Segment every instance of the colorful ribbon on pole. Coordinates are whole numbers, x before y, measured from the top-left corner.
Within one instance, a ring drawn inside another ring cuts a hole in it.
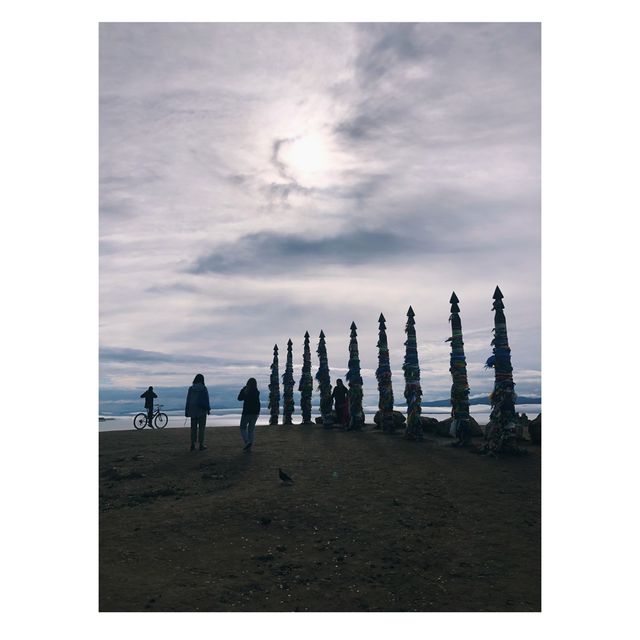
[[[313,381],[311,370],[311,356],[309,339],[310,337],[307,330],[304,336],[304,347],[302,371],[298,389],[301,395],[300,402],[303,424],[307,424],[311,422],[312,399]]]
[[[270,416],[269,425],[278,425],[279,407],[280,396],[279,381],[279,373],[278,369],[279,365],[278,360],[278,347],[276,343],[273,350],[273,360],[271,366],[270,382],[268,386],[269,390],[269,402]]]
[[[292,417],[294,409],[294,400],[293,396],[294,386],[293,369],[292,346],[292,342],[289,338],[287,345],[287,357],[285,371],[283,378],[283,384],[284,390],[283,399],[284,403],[283,412],[283,425],[292,425]]]
[[[407,321],[405,331],[407,335],[407,339],[404,344],[406,348],[403,368],[405,380],[405,388],[404,395],[407,405],[407,422],[405,432],[405,437],[410,440],[418,441],[423,439],[423,434],[421,418],[421,404],[422,390],[420,384],[420,374],[415,327],[414,312],[410,305],[407,314]]]
[[[451,396],[452,416],[452,429],[457,439],[457,445],[466,445],[470,440],[469,418],[469,386],[468,381],[462,329],[458,306],[459,300],[453,291],[450,299],[451,309],[451,314],[449,318],[453,335],[446,341],[451,341],[450,371],[452,378]]]
[[[319,367],[315,377],[318,382],[318,389],[320,393],[320,410],[324,428],[331,428],[333,425],[332,410],[332,392],[325,339],[325,334],[321,329],[317,351],[319,359]]]
[[[359,354],[357,338],[357,326],[352,321],[350,334],[348,371],[346,375],[346,379],[349,385],[349,406],[350,416],[347,430],[361,430],[364,425],[364,416],[362,404],[363,392],[362,387],[363,381],[361,376]]]
[[[503,295],[497,285],[493,297],[494,322],[493,355],[486,361],[486,367],[494,369],[495,375],[494,388],[490,396],[492,410],[486,434],[486,441],[483,449],[488,453],[495,453],[507,451],[517,451],[515,429],[517,416],[515,410],[515,403],[517,398],[514,388],[511,360],[511,352],[508,342],[506,321],[504,313]]]
[[[379,319],[379,337],[377,345],[378,349],[378,367],[376,370],[376,378],[378,382],[379,400],[378,407],[380,414],[380,419],[383,431],[387,433],[393,432],[395,428],[393,417],[394,400],[391,376],[392,375],[390,366],[388,342],[386,332],[386,320],[381,312]]]

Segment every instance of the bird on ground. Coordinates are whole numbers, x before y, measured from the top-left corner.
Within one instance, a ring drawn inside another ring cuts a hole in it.
[[[286,473],[280,468],[279,469],[279,477],[282,482],[287,483],[294,483],[293,479]]]

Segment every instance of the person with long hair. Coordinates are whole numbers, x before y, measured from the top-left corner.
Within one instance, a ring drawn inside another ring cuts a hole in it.
[[[249,378],[247,382],[238,395],[238,400],[243,402],[243,407],[240,424],[240,431],[244,444],[244,450],[249,451],[252,446],[254,438],[254,430],[261,408],[260,397],[260,393],[257,387],[257,383],[255,378]]]
[[[204,376],[201,374],[197,374],[194,379],[192,385],[188,390],[185,407],[185,416],[191,418],[191,451],[195,450],[196,438],[198,441],[200,450],[208,449],[204,443],[205,430],[207,417],[211,409],[208,391],[205,385]]]

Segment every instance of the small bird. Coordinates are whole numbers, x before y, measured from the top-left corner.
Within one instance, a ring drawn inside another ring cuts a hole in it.
[[[279,477],[282,482],[287,483],[294,483],[293,479],[288,475],[283,470],[279,468]]]

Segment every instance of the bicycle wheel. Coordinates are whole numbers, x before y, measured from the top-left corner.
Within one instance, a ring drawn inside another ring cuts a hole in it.
[[[166,414],[162,413],[158,413],[155,418],[154,420],[154,424],[157,429],[161,429],[165,428],[168,422],[168,417]]]
[[[144,428],[147,424],[147,415],[144,413],[138,413],[134,418],[133,422],[134,426],[137,430],[140,430]]]

